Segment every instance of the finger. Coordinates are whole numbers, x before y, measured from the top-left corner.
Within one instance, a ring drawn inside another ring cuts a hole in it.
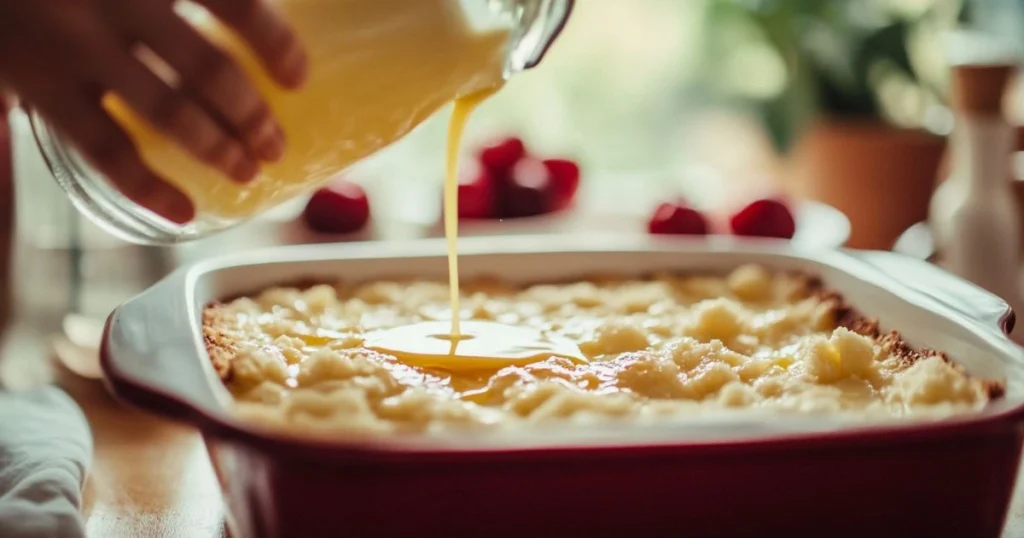
[[[199,3],[232,28],[250,45],[265,67],[278,82],[286,87],[295,88],[303,83],[307,74],[307,60],[305,52],[294,32],[278,13],[271,8],[265,0],[198,0]]]
[[[121,193],[134,202],[175,223],[184,224],[194,218],[194,209],[190,200],[182,193],[148,169],[141,159],[132,141],[116,123],[110,118],[100,104],[99,95],[69,85],[52,85],[34,92],[33,105],[50,123],[68,139],[97,170],[105,175]]]
[[[136,58],[126,51],[121,51],[112,47],[102,56],[106,59],[101,68],[100,83],[115,93],[152,125],[176,141],[185,149],[202,161],[220,170],[235,180],[243,182],[253,179],[259,171],[258,163],[247,154],[241,143],[218,124],[213,118],[181,92],[169,86]]]
[[[188,23],[173,12],[170,5],[156,2],[129,2],[124,7],[124,30],[140,41],[177,73],[180,85],[217,117],[240,139],[253,156],[266,160],[277,161],[284,153],[284,135],[259,92],[238,65],[219,49],[208,41]]]

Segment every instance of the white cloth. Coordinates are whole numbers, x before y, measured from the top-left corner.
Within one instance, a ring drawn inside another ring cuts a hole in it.
[[[92,459],[92,439],[87,420],[79,408],[66,393],[53,386],[21,392],[0,391],[0,538],[81,538],[85,536],[84,524],[80,511],[83,486],[88,466]]]

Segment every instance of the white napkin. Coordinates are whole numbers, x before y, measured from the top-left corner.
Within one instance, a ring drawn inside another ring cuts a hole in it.
[[[81,538],[85,536],[84,523],[80,513],[82,489],[88,466],[92,458],[92,438],[86,418],[76,404],[62,391],[52,386],[23,392],[0,391],[0,538]]]

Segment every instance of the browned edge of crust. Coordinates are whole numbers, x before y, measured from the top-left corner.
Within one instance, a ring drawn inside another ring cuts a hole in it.
[[[874,340],[888,353],[904,361],[909,365],[929,357],[937,356],[966,375],[961,365],[951,360],[945,352],[924,347],[916,349],[904,340],[898,331],[882,332],[877,317],[867,317],[855,309],[839,292],[826,286],[820,277],[802,272],[793,272],[789,274],[802,280],[808,295],[817,299],[830,308],[836,325]],[[205,346],[215,369],[223,382],[228,383],[231,377],[231,360],[236,355],[238,343],[234,337],[219,329],[222,312],[218,307],[243,297],[250,297],[259,292],[240,294],[212,302],[203,308],[202,327]],[[303,290],[324,283],[325,279],[306,277],[280,283],[274,286]],[[1001,398],[1005,393],[1005,384],[1001,381],[980,379],[990,400]],[[586,277],[578,277],[564,281],[580,280]],[[481,278],[480,280],[499,280],[495,278]],[[383,277],[376,280],[389,280]],[[549,280],[552,285],[558,282]]]
[[[231,362],[237,351],[237,343],[234,338],[228,335],[219,328],[220,311],[218,307],[226,303],[216,302],[204,307],[202,318],[202,330],[205,347],[214,368],[221,380],[226,383],[230,381],[232,371]]]
[[[909,365],[921,360],[934,356],[939,357],[965,375],[962,365],[951,360],[945,352],[924,347],[916,349],[903,339],[898,331],[882,332],[877,317],[867,317],[858,311],[838,292],[825,286],[820,277],[803,274],[808,291],[823,303],[830,305],[837,326],[844,327],[851,331],[873,339],[887,352]],[[979,379],[986,391],[988,399],[992,400],[1000,398],[1005,394],[1005,384],[1001,381]]]

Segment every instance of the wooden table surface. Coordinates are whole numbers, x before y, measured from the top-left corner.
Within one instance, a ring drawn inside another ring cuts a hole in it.
[[[64,383],[86,414],[94,433],[95,453],[93,466],[85,489],[84,506],[88,536],[98,538],[209,538],[226,536],[221,498],[201,437],[190,428],[153,417],[123,406],[111,398],[103,386],[95,382]]]

